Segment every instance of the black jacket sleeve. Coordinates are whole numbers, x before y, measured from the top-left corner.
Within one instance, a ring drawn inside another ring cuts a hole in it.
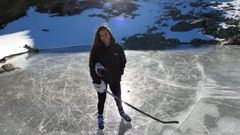
[[[91,55],[90,54],[89,63],[90,74],[91,76],[94,84],[95,83],[100,84],[101,80],[99,76],[96,74],[95,69],[95,64],[97,63],[97,59],[95,55],[95,57]]]
[[[124,73],[124,69],[127,61],[126,58],[123,48],[120,46],[120,65],[121,75],[125,74]]]

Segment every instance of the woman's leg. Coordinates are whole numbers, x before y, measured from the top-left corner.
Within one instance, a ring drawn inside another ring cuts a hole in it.
[[[105,92],[103,93],[99,93],[98,91],[97,95],[98,93],[98,106],[97,104],[98,110],[98,118],[97,116],[98,121],[98,125],[99,129],[102,129],[100,130],[104,129],[104,119],[103,114],[104,106],[106,98],[106,93]]]
[[[97,95],[98,93],[98,106],[97,104],[98,111],[98,115],[103,115],[104,106],[106,98],[106,93],[105,92],[103,93],[99,93],[98,91]]]
[[[109,85],[111,90],[114,95],[121,99],[121,89],[120,82],[117,82],[117,83]],[[120,112],[124,112],[122,105],[122,102],[116,99],[115,99],[117,107],[118,107],[118,111]]]
[[[125,118],[125,120],[130,122],[131,121],[131,117],[125,113],[122,106],[122,102],[117,99],[115,99],[118,109],[119,113],[124,120]],[[120,82],[117,82],[117,83],[110,85],[109,85],[111,90],[114,95],[121,99],[121,87]]]

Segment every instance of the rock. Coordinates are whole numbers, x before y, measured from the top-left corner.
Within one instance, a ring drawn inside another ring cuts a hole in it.
[[[240,45],[240,35],[236,35],[238,36],[235,36],[226,41],[221,44],[225,45]]]
[[[128,45],[136,44],[138,40],[138,38],[134,35],[135,36],[131,36],[127,38],[125,38],[125,43]]]
[[[192,14],[188,13],[190,14],[181,14],[174,20],[190,20],[197,19],[197,17]]]
[[[168,40],[167,38],[168,45],[176,45],[180,44],[180,40],[175,38],[169,38]]]
[[[52,15],[53,16],[70,16],[80,14],[84,11],[91,8],[99,8],[103,6],[103,4],[102,0],[83,0],[85,1],[74,0],[68,1],[70,0],[52,0],[50,1],[35,1],[36,9],[37,12],[44,13],[48,13]]]
[[[6,58],[5,57],[1,59],[0,58],[0,63],[2,63],[6,62]]]
[[[25,45],[24,48],[28,49],[28,52],[34,53],[38,53],[39,51],[39,49],[33,48],[27,45]]]
[[[42,29],[42,31],[47,32],[50,30],[48,29]]]
[[[124,14],[124,17],[131,17],[131,19],[134,19],[135,17],[141,15],[139,14],[133,13],[138,9],[139,5],[133,2],[126,0],[120,0],[122,1],[117,1],[112,4],[111,6],[106,8],[103,5],[103,11],[104,15],[100,14],[97,15],[97,17],[101,17],[102,19],[109,20],[113,17],[116,17],[122,14]],[[92,16],[94,16],[93,14]]]
[[[215,3],[213,4],[209,2],[205,2],[202,0],[198,0],[200,1],[190,3],[190,6],[195,7],[200,7],[205,8],[213,5],[217,5]]]
[[[163,27],[165,27],[170,26],[166,23],[164,23],[160,26]]]
[[[160,45],[176,45],[180,43],[181,42],[177,39],[166,39],[163,32],[159,32],[161,33],[147,34],[140,34],[131,36],[127,38],[125,38],[125,44],[129,46],[134,45],[144,45],[148,46],[153,45],[155,46]]]
[[[240,30],[239,27],[229,27],[225,29],[223,28],[219,28],[216,32],[216,36],[220,38],[224,38],[228,39],[240,34]]]
[[[200,2],[196,1],[198,2],[192,2],[191,1],[190,6],[195,7],[200,7],[202,5],[202,1]]]
[[[0,74],[6,72],[4,70],[0,69]]]
[[[141,38],[143,42],[144,40],[144,44],[148,44],[146,45],[150,44],[154,45],[161,44],[161,43],[166,41],[165,36],[164,38],[164,33],[163,32],[161,33],[147,34],[146,34]]]
[[[8,64],[2,65],[0,69],[0,73],[13,71],[13,70],[17,69],[21,69],[19,67],[15,67],[13,64],[9,63]]]
[[[166,11],[167,9],[166,15],[170,17],[174,20],[186,20],[197,19],[197,18],[194,14],[194,13],[190,11],[190,12],[186,14],[182,14],[181,12],[182,11],[177,8],[172,6],[165,6]]]
[[[178,9],[174,7],[170,6],[168,6],[164,7],[167,9],[171,9],[167,12],[168,15],[172,17],[173,20],[178,20],[178,18],[181,14],[181,11]]]
[[[158,29],[158,27],[154,26],[150,28],[147,30],[147,33],[152,33]]]
[[[219,22],[217,21],[222,22],[226,19],[222,16],[223,13],[219,11],[213,11],[215,12],[201,13],[200,12],[199,17],[204,18],[208,18],[206,19],[213,20],[215,22]]]
[[[222,2],[212,2],[210,3],[212,7],[216,7],[222,4],[220,3]]]
[[[183,22],[178,22],[178,23],[171,27],[171,31],[178,32],[184,32],[192,30],[194,27],[195,26],[185,21],[181,21]]]
[[[102,14],[91,14],[87,16],[92,17],[98,17],[106,20],[110,20],[111,16],[107,16]]]
[[[28,8],[29,9],[34,4],[34,0],[1,0],[0,3],[0,28],[2,29],[7,26],[7,24],[24,16],[26,16]]]
[[[193,25],[193,27],[198,28],[202,28],[206,26],[208,19],[197,19],[199,20],[195,20],[191,22],[191,25]]]
[[[207,19],[205,23],[207,23],[202,25],[204,26],[203,29],[204,27],[203,34],[214,35],[215,37],[216,33],[217,29],[218,31],[219,26],[214,20],[208,19]]]
[[[221,8],[226,11],[233,10],[235,9],[233,8],[235,7],[231,6],[227,5],[229,6],[225,6]]]
[[[121,12],[119,13],[123,13],[130,14],[138,9],[139,5],[135,3],[128,0],[119,0],[121,1],[117,1],[112,4],[112,9]]]
[[[214,40],[205,40],[197,38],[190,41],[192,42],[189,42],[193,45],[213,45],[218,43],[218,41]]]

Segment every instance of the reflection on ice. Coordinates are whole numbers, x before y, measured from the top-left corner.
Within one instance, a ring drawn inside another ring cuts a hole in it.
[[[27,67],[20,72],[14,72],[10,74],[0,74],[0,134],[89,134],[152,134],[175,135],[182,135],[189,134],[193,135],[214,134],[225,134],[232,135],[239,134],[240,118],[239,82],[240,78],[240,71],[235,67],[239,67],[239,50],[235,49],[219,47],[213,48],[213,47],[208,48],[190,49],[187,51],[168,50],[162,51],[125,51],[128,61],[124,75],[122,79],[122,99],[142,110],[162,120],[179,120],[181,124],[173,125],[164,125],[155,121],[124,105],[125,110],[132,116],[132,123],[125,123],[118,114],[116,105],[113,98],[108,95],[104,111],[106,127],[102,132],[97,131],[96,118],[97,111],[96,107],[97,101],[97,95],[91,84],[91,80],[89,75],[88,62],[89,55],[87,51],[56,53],[52,52],[46,53],[41,53],[27,60]]]

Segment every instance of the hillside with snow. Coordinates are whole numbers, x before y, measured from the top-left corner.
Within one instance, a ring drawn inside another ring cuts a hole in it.
[[[207,0],[160,0],[95,0],[70,0],[72,1],[63,0],[59,1],[53,0],[46,2],[42,0],[38,1],[23,1],[25,0],[11,1],[3,0],[0,7],[1,11],[0,28],[1,26],[0,35],[1,42],[0,49],[1,54],[0,58],[14,53],[21,52],[27,50],[20,48],[26,44],[42,49],[51,48],[56,48],[70,46],[76,46],[91,45],[96,28],[100,25],[105,24],[109,25],[117,41],[127,46],[150,45],[156,46],[167,45],[190,44],[196,45],[203,44],[239,44],[239,22],[240,18],[239,14],[240,0],[223,0],[219,1]],[[18,33],[25,33],[24,37],[19,41],[14,37],[9,39],[7,35],[13,35]],[[15,52],[13,50],[19,50]]]

